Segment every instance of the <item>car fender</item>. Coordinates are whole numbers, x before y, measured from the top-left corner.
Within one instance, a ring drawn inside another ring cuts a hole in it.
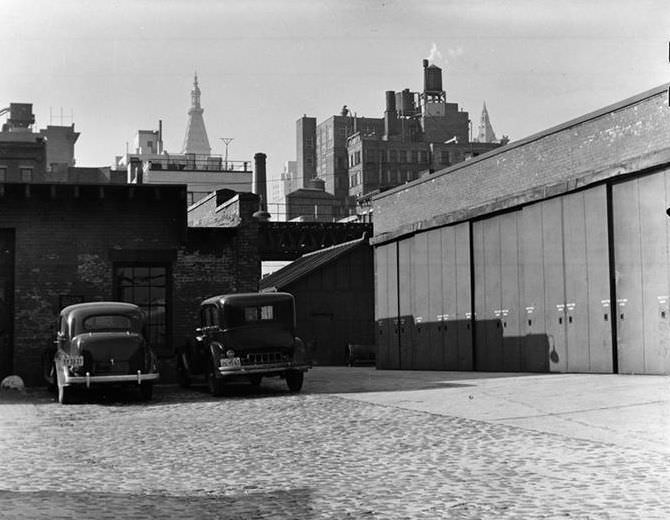
[[[209,351],[212,362],[214,366],[218,366],[220,358],[225,357],[225,349],[224,345],[217,341],[212,341],[209,345]]]

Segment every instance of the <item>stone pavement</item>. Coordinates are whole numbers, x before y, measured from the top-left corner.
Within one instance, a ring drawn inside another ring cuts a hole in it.
[[[44,391],[30,391],[26,397],[0,398],[0,518],[22,519],[91,518],[312,519],[557,519],[670,519],[670,455],[663,444],[665,418],[656,418],[652,410],[667,410],[669,378],[560,375],[531,376],[469,373],[376,371],[371,368],[316,368],[308,373],[303,394],[287,394],[281,381],[269,380],[259,389],[244,385],[231,386],[226,396],[214,399],[200,389],[182,390],[172,386],[158,386],[153,402],[145,404],[124,393],[85,396],[80,404],[60,406]],[[624,440],[629,434],[638,437],[636,442]],[[611,398],[593,398],[594,392]]]

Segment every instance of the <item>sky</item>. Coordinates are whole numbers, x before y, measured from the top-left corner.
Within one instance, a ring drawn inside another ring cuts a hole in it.
[[[285,162],[296,158],[296,120],[305,115],[316,117],[319,122],[339,112],[344,104],[361,117],[383,117],[385,90],[422,90],[422,59],[427,58],[442,68],[447,100],[468,111],[476,129],[484,101],[497,136],[507,135],[514,141],[670,81],[668,54],[670,15],[667,0],[462,0],[221,0],[58,0],[0,0],[0,109],[12,102],[32,103],[38,129],[50,124],[74,124],[81,135],[74,149],[78,166],[108,166],[130,146],[138,129],[155,130],[162,119],[165,150],[180,154],[187,122],[193,76],[197,72],[202,93],[202,105],[212,153],[224,154],[223,137],[234,139],[229,146],[230,160],[252,160],[256,151],[268,154],[268,181],[277,180]]]

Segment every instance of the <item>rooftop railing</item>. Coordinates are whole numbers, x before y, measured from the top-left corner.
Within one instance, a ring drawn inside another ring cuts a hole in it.
[[[190,170],[211,171],[234,172],[252,172],[252,161],[240,161],[226,160],[220,156],[215,155],[182,154],[176,155],[164,154],[159,158],[155,158],[148,161],[150,170]]]

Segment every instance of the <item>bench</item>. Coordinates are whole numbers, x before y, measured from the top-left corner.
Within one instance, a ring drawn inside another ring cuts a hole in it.
[[[345,354],[346,361],[346,365],[351,367],[357,363],[374,364],[376,363],[376,345],[352,344],[350,342],[347,346]]]

